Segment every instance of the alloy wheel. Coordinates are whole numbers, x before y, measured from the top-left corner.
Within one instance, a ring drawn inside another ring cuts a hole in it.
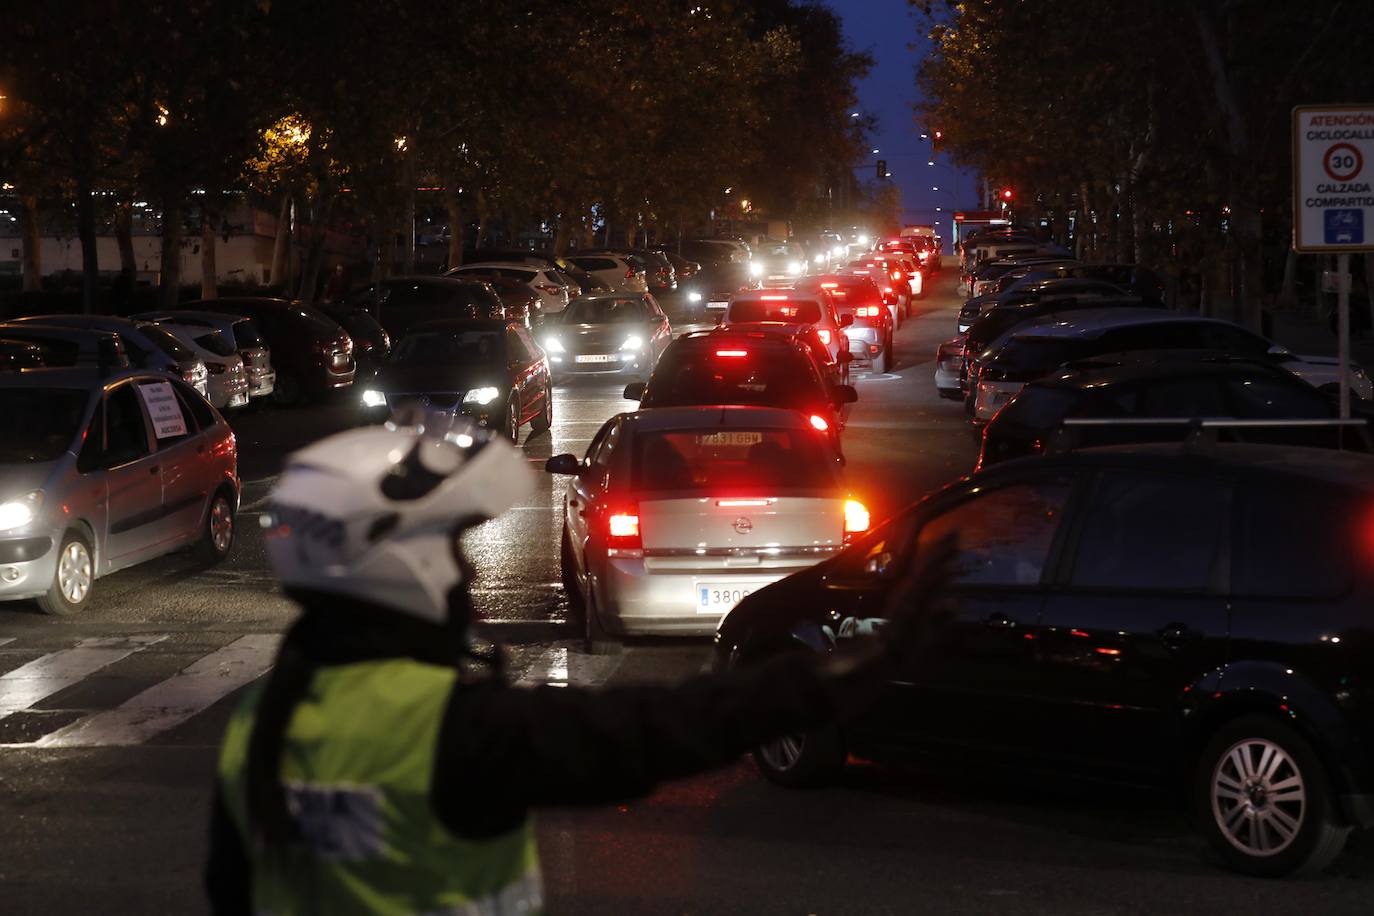
[[[1273,856],[1288,848],[1302,829],[1307,808],[1304,779],[1294,760],[1284,748],[1267,739],[1249,738],[1237,742],[1219,759],[1213,771],[1211,795],[1212,814],[1221,832],[1231,844],[1248,856],[1263,857]]]
[[[759,746],[759,752],[769,766],[778,771],[786,771],[794,767],[802,755],[804,738],[800,735],[784,735]]]
[[[211,541],[215,550],[219,554],[226,554],[232,545],[234,530],[233,513],[228,501],[221,495],[215,499],[210,510],[209,523],[209,532]]]
[[[58,584],[63,596],[70,605],[77,605],[84,601],[89,593],[92,580],[92,565],[89,551],[83,542],[74,540],[69,543],[59,559],[58,574]]]

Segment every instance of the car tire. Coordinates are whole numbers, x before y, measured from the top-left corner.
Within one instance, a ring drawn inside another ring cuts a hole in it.
[[[888,370],[890,366],[890,345],[884,342],[880,353],[874,356],[872,362],[874,374],[885,374]]]
[[[283,407],[294,407],[303,402],[304,397],[303,388],[299,379],[295,374],[290,372],[278,371],[273,391],[271,396],[274,404]]]
[[[48,591],[36,600],[43,613],[57,616],[68,616],[81,610],[89,599],[94,583],[94,557],[89,543],[85,537],[74,531],[69,531],[62,538],[53,579]]]
[[[199,537],[194,547],[195,558],[204,565],[215,565],[225,560],[232,550],[236,533],[236,513],[232,492],[222,488],[215,492],[207,506]]]
[[[508,401],[504,426],[504,431],[506,435],[514,444],[518,444],[520,425],[518,405],[515,394],[512,394]]]
[[[587,654],[594,655],[614,655],[623,652],[623,645],[619,638],[609,632],[604,626],[590,582],[585,600],[584,615],[584,647]]]
[[[792,788],[818,787],[833,783],[843,771],[847,757],[842,736],[836,726],[829,725],[805,733],[781,736],[757,747],[751,753],[756,766],[765,779],[777,785]]]
[[[560,573],[561,583],[566,595],[571,618],[581,625],[585,614],[585,602],[576,569],[576,562],[569,530],[565,523],[562,533],[560,552]]]
[[[531,422],[531,430],[536,433],[548,431],[552,424],[553,416],[552,393],[552,383],[545,387],[544,398],[544,404],[540,412]]]
[[[1195,807],[1199,823],[1211,846],[1229,868],[1248,875],[1267,877],[1312,874],[1326,867],[1343,849],[1351,827],[1341,823],[1328,773],[1309,742],[1297,731],[1275,718],[1253,715],[1227,722],[1209,741],[1198,762],[1195,780]]]

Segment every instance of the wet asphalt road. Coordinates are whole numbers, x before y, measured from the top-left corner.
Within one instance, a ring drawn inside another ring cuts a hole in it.
[[[743,761],[728,769],[664,788],[647,800],[606,810],[544,812],[539,823],[549,909],[565,913],[1367,913],[1374,909],[1374,857],[1365,841],[1318,880],[1272,883],[1221,873],[1168,800],[1124,789],[1067,785],[1037,775],[924,766],[898,769],[856,763],[837,788],[794,793],[769,786]],[[351,404],[340,401],[289,412],[262,411],[236,419],[245,485],[239,540],[232,560],[212,571],[197,570],[182,557],[169,557],[100,581],[91,607],[79,617],[54,620],[20,605],[0,610],[0,913],[189,913],[203,910],[198,883],[215,746],[237,689],[270,664],[273,639],[292,618],[292,607],[272,586],[255,520],[285,453],[351,422]],[[542,475],[535,495],[515,512],[472,533],[466,545],[481,574],[474,591],[485,633],[509,644],[512,676],[528,681],[590,685],[678,681],[699,671],[708,656],[706,642],[635,642],[620,656],[592,657],[581,654],[558,585],[558,480]],[[954,332],[952,274],[948,273],[897,335],[898,361],[888,375],[862,377],[844,441],[851,486],[878,519],[969,470],[977,450],[957,403],[936,398],[931,379],[934,348]],[[555,392],[555,422],[549,434],[522,434],[521,449],[537,469],[553,453],[580,453],[605,419],[634,405],[619,398],[623,381],[580,380]],[[109,663],[92,666],[90,653],[108,653]]]

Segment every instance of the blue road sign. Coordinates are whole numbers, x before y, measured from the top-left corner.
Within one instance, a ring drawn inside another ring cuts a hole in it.
[[[1324,243],[1331,245],[1359,245],[1364,243],[1363,220],[1364,212],[1359,209],[1326,209],[1323,214],[1324,218]]]

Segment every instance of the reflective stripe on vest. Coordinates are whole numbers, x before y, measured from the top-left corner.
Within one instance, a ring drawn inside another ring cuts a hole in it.
[[[295,839],[282,848],[264,849],[250,842],[245,850],[252,861],[254,909],[279,916],[300,913],[458,914],[478,916],[529,916],[542,910],[542,893],[532,824],[528,821],[506,834],[481,841],[467,841],[450,833],[432,812],[430,801],[439,731],[456,676],[454,670],[405,659],[389,659],[321,668],[292,716],[282,757],[281,775]],[[219,764],[221,794],[242,838],[250,839],[245,787],[247,753],[261,688],[251,689],[229,722]],[[463,773],[443,773],[445,779],[464,779]]]

